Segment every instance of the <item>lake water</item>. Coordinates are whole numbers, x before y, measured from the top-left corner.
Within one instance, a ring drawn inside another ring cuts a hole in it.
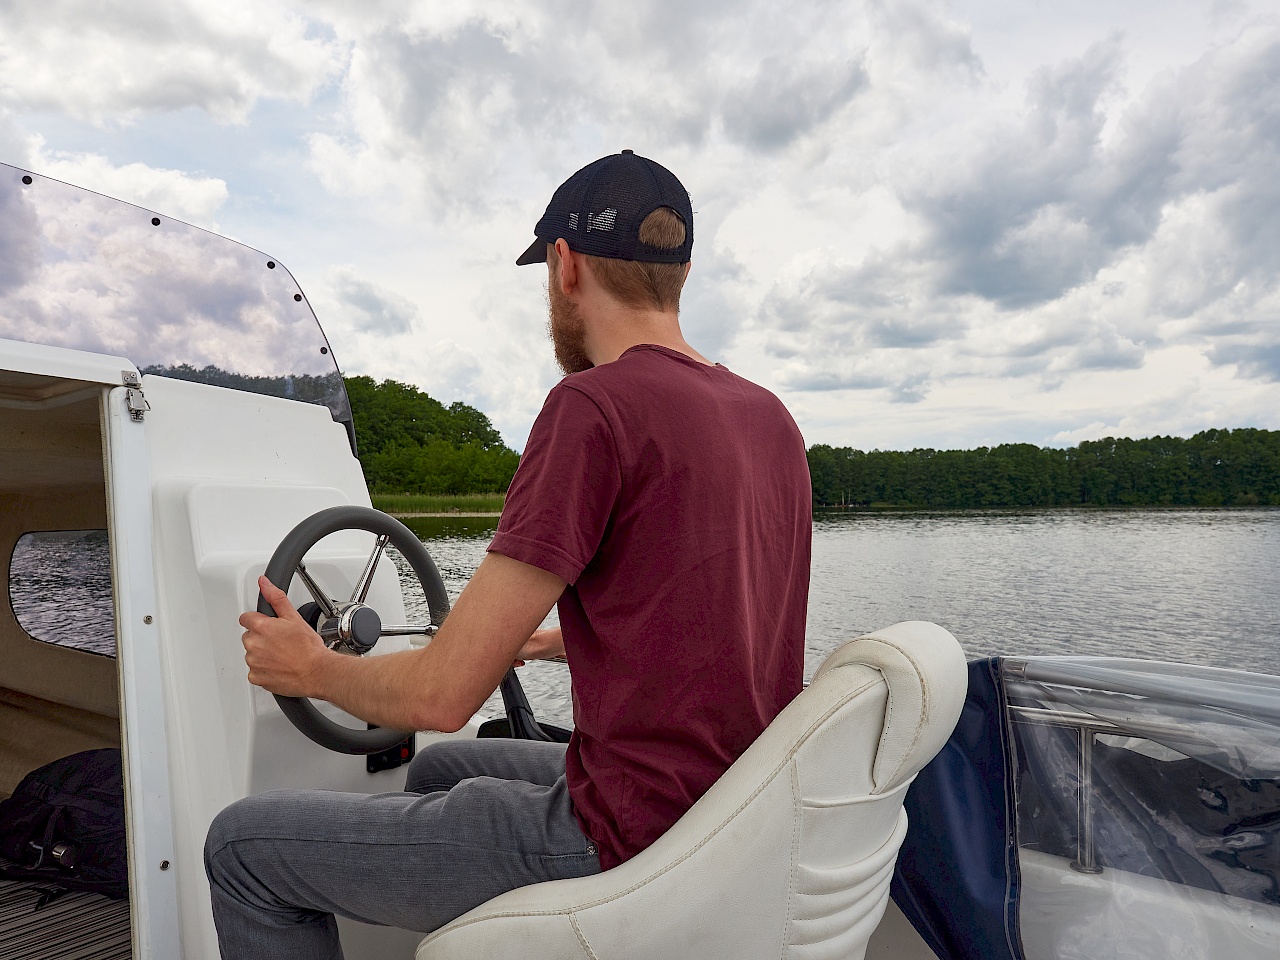
[[[1095,654],[1162,659],[1280,674],[1280,509],[1218,510],[824,514],[815,519],[806,655],[806,679],[838,644],[877,627],[912,619],[932,620],[951,630],[971,657],[992,655]],[[427,544],[454,599],[481,560],[495,521],[422,519],[409,522]],[[566,669],[560,664],[530,664],[519,672],[536,714],[566,726],[571,718]],[[484,707],[489,716],[502,713],[496,696]]]
[[[100,654],[115,655],[115,636],[109,541],[105,529],[28,533],[19,538],[10,560],[9,581],[10,605],[18,622],[29,635],[38,639]]]
[[[1171,660],[1280,674],[1280,509],[827,514],[815,519],[805,676],[838,644],[877,627],[908,619],[929,619],[950,629],[971,657],[999,654],[1101,654]],[[35,636],[103,653],[114,653],[108,547],[104,531],[85,531],[23,538],[13,556],[10,578],[11,599],[20,620]],[[422,518],[407,521],[430,549],[454,601],[481,560],[497,520],[489,518]],[[539,716],[566,726],[572,719],[565,666],[539,663],[521,669],[521,680]],[[404,578],[411,616],[425,618],[425,607],[415,581]],[[494,696],[481,712],[491,716],[502,713],[500,698]]]

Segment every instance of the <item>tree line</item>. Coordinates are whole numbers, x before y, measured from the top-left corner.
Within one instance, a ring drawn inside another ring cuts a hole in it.
[[[367,376],[344,377],[354,422],[360,459],[371,493],[461,494],[506,492],[519,461],[519,455],[507,447],[485,414],[459,401],[446,406],[413,386],[391,380],[379,382]]]
[[[1145,439],[1107,438],[1066,448],[1040,447],[1030,444],[1009,444],[965,450],[866,451],[818,444],[807,450],[816,506],[886,506],[960,509],[992,507],[1280,505],[1280,431],[1245,428],[1203,431],[1189,438],[1159,436]]]
[[[990,507],[1280,505],[1280,431],[1245,428],[1203,431],[1191,437],[1107,438],[1064,448],[1011,444],[965,450],[864,451],[818,444],[807,450],[815,506],[972,509]],[[506,445],[485,414],[459,401],[446,406],[410,384],[357,376],[344,378],[366,480],[372,493],[457,494],[506,492],[520,457]],[[210,366],[199,369],[185,365],[144,367],[142,372],[325,404],[346,419],[336,376],[249,377]]]

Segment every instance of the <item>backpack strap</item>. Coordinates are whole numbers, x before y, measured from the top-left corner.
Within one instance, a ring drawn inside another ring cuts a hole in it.
[[[51,855],[54,835],[64,809],[60,806],[53,806],[46,821],[44,832],[40,843],[38,844],[33,840],[28,841],[28,846],[36,851],[36,860],[34,864],[30,865],[30,869],[39,869],[44,863],[47,855]]]

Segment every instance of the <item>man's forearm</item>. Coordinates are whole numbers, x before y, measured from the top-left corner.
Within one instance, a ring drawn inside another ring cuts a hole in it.
[[[422,729],[443,729],[449,726],[442,717],[433,720],[432,704],[435,699],[429,683],[424,687],[422,680],[422,662],[427,650],[417,649],[379,656],[357,657],[334,653],[323,659],[317,672],[314,696],[332,703],[357,717],[380,726],[408,731]]]
[[[280,695],[322,698],[365,720],[394,729],[456,731],[484,704],[565,587],[565,581],[555,574],[496,553],[488,553],[431,643],[425,648],[366,658],[349,657],[326,649],[320,637],[298,614],[283,591],[262,576],[258,587],[276,612],[274,618],[249,610],[240,617],[250,681]]]
[[[521,661],[548,660],[563,660],[565,656],[565,650],[561,628],[557,626],[546,630],[535,631],[529,640],[522,648],[517,658]]]
[[[564,587],[564,581],[550,573],[493,553],[487,555],[437,634],[425,648],[381,656],[357,658],[336,654],[325,658],[317,673],[316,694],[361,718],[380,725],[405,730],[431,729],[450,732],[461,729],[497,686],[521,645],[521,636],[527,640]],[[563,653],[563,643],[557,635],[555,647]]]

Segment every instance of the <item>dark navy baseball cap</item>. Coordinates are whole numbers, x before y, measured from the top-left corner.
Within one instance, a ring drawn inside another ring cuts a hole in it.
[[[577,171],[556,190],[544,214],[535,227],[536,241],[516,260],[517,266],[547,261],[547,246],[562,237],[573,251],[599,257],[661,263],[686,263],[690,260],[693,237],[693,216],[689,194],[674,174],[656,162],[624,149],[620,154],[606,156]],[[677,248],[654,247],[639,240],[639,228],[646,217],[661,206],[671,208],[685,223],[685,241]]]

